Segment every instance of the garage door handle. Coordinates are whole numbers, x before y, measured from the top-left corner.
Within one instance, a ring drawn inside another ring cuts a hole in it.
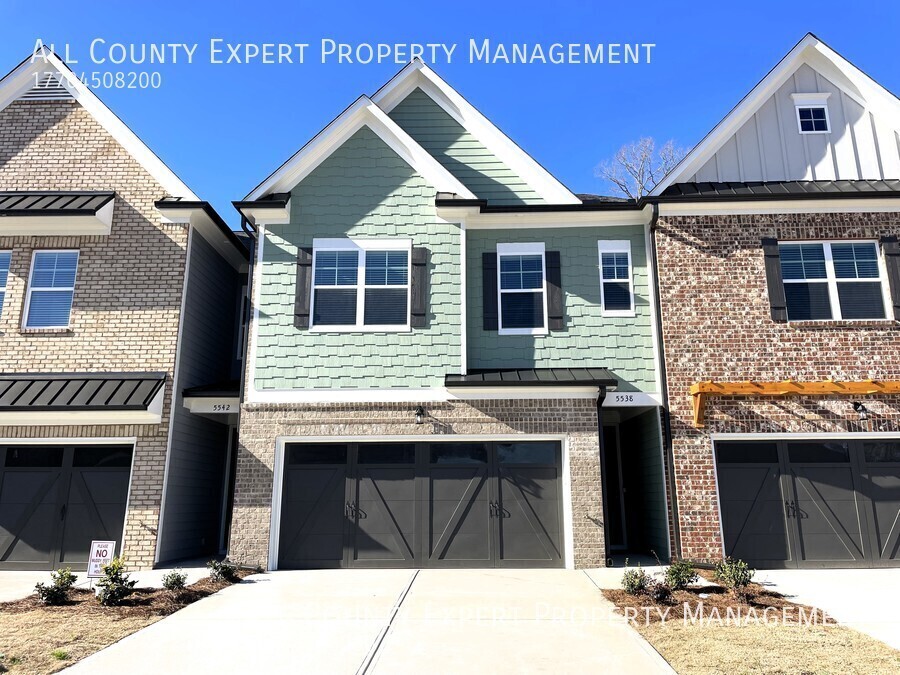
[[[496,514],[495,512],[496,506],[497,505],[493,502],[489,502],[489,517],[493,518]]]

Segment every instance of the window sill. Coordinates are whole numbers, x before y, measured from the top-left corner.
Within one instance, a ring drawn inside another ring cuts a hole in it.
[[[610,311],[604,311],[600,313],[603,318],[635,318],[637,313],[633,310],[629,311],[617,311],[614,310]]]
[[[314,333],[409,333],[413,331],[409,324],[405,326],[313,326],[309,328],[309,332]]]
[[[900,323],[892,319],[861,319],[857,320],[820,320],[788,321],[790,327],[802,330],[813,330],[818,329],[823,330],[849,328],[877,328],[881,329],[890,328],[900,328]]]
[[[20,334],[45,334],[49,335],[72,334],[74,333],[73,329],[69,327],[53,328],[32,328],[24,327],[20,329]]]
[[[548,335],[549,331],[545,328],[525,329],[498,329],[498,335],[528,335],[535,336]]]

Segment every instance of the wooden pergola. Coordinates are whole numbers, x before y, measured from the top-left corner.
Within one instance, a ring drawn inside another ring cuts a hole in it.
[[[880,394],[900,394],[900,381],[851,381],[843,382],[830,380],[815,382],[804,382],[789,380],[780,382],[768,381],[742,381],[726,382],[704,381],[695,383],[689,388],[693,401],[693,425],[698,428],[703,428],[706,397],[711,396],[771,396],[776,397],[844,394],[861,396]]]

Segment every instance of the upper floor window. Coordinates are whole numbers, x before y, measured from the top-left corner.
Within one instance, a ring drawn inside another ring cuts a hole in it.
[[[600,260],[601,304],[603,316],[634,316],[634,307],[631,254],[631,243],[627,241],[600,241],[598,244]]]
[[[505,334],[543,334],[547,332],[547,306],[545,252],[544,243],[530,243],[526,244],[497,244],[498,276],[499,332]]]
[[[876,242],[827,242],[781,243],[778,248],[787,307],[788,320],[885,319],[885,295],[887,286],[883,275]]]
[[[377,330],[402,330],[410,328],[410,264],[411,242],[407,240],[315,240],[313,251],[312,326],[330,329]]]
[[[25,328],[69,328],[79,255],[78,250],[65,250],[61,251],[34,251],[26,299],[25,316]]]
[[[803,134],[830,133],[830,121],[828,111],[827,100],[830,94],[826,93],[796,93],[792,95],[795,105],[799,132]]]
[[[3,306],[7,284],[9,268],[11,259],[11,252],[7,251],[0,251],[0,313],[2,313]]]

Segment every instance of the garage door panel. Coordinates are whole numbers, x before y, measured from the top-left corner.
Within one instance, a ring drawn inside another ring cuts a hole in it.
[[[433,565],[492,560],[492,551],[489,496],[486,467],[475,466],[467,468],[432,468],[430,472],[427,526],[427,559]]]
[[[862,491],[870,501],[872,512],[872,537],[876,558],[879,563],[900,563],[900,465],[889,467],[871,466],[864,469],[861,487]]]
[[[791,465],[796,498],[795,518],[799,537],[801,559],[806,562],[829,562],[844,561],[849,563],[863,560],[866,556],[864,541],[866,537],[862,527],[862,516],[855,491],[850,467],[802,467]]]
[[[399,564],[413,564],[417,547],[416,534],[416,475],[414,467],[396,468],[383,468],[361,467],[356,485],[356,508],[354,516],[354,528],[351,534],[352,540],[353,559],[361,563],[393,561]]]
[[[339,565],[344,560],[344,530],[347,517],[346,511],[345,488],[346,467],[300,465],[296,467],[289,466],[286,470],[284,480],[281,525],[279,536],[279,566],[283,568],[333,566]]]
[[[502,516],[499,521],[499,556],[501,564],[513,564],[518,563],[554,565],[562,560],[562,541],[561,514],[559,506],[559,470],[555,467],[529,467],[510,465],[500,467],[500,501],[502,505]],[[553,461],[553,454],[546,458]]]

